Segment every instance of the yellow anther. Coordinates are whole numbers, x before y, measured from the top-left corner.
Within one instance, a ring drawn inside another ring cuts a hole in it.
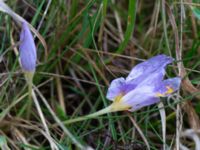
[[[169,86],[166,86],[167,90],[165,93],[166,94],[170,94],[174,92],[174,89]]]
[[[168,86],[166,86],[167,90],[166,92],[162,94],[160,93],[156,93],[156,96],[159,97],[163,97],[174,92],[174,89],[172,87]]]

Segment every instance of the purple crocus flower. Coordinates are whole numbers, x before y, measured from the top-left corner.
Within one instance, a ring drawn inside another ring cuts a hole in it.
[[[164,79],[165,73],[165,67],[174,60],[170,57],[165,55],[158,55],[150,59],[135,66],[131,71],[126,79],[122,77],[116,79],[112,81],[107,93],[107,99],[108,99],[114,102],[113,108],[117,110],[117,109],[121,109],[122,110],[125,108],[130,111],[134,111],[139,109],[145,106],[148,106],[156,103],[160,101],[160,97],[166,97],[170,95],[179,89],[181,81],[181,78],[177,77],[168,79]],[[115,106],[121,108],[114,108]]]
[[[36,48],[33,37],[30,30],[28,25],[26,24],[28,23],[23,22],[22,25],[22,29],[20,35],[20,41],[19,50],[21,66],[24,71],[29,72],[34,72],[36,67],[36,58],[37,60],[36,52]]]

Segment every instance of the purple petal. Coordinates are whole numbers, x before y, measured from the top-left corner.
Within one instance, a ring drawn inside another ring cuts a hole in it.
[[[22,30],[20,34],[20,44],[19,46],[20,60],[22,68],[25,71],[29,71],[27,72],[32,71],[30,72],[34,71],[35,71],[36,65],[36,61],[37,57],[36,54],[36,49],[33,37],[29,28],[27,24],[28,23],[23,22],[22,25]]]
[[[144,98],[146,97],[150,97],[154,96],[154,88],[150,87],[152,86],[147,86],[145,85],[139,88],[137,88],[129,92],[125,95],[122,97],[122,101],[128,104],[133,104],[143,101]]]
[[[161,69],[156,71],[151,74],[150,74],[144,78],[142,78],[144,79],[140,81],[140,84],[139,82],[137,88],[141,87],[139,86],[147,85],[152,87],[152,88],[156,87],[156,85],[162,81],[165,74],[165,71],[162,67]],[[140,78],[138,78],[138,81],[139,81]],[[136,82],[137,80],[137,79],[135,80]]]
[[[131,91],[135,89],[135,88],[139,88],[145,85],[148,86],[152,87],[153,90],[155,88],[158,83],[159,85],[161,81],[162,81],[165,74],[165,72],[164,68],[159,69],[161,70],[157,70],[151,74],[148,75],[143,78],[138,77],[137,79],[130,81],[126,81],[126,84],[123,85],[123,88],[125,92],[123,93],[126,94]]]
[[[132,108],[128,111],[132,111],[132,112],[139,109],[143,108],[143,107],[152,105],[157,103],[161,101],[160,100],[158,97],[146,97],[142,99],[144,100],[143,101],[138,103],[134,104],[134,106],[132,106]]]
[[[181,81],[182,80],[178,77],[169,79],[162,81],[158,81],[161,75],[159,74],[154,73],[153,76],[148,77],[143,83],[138,86],[133,90],[129,92],[121,98],[123,103],[132,107],[130,110],[130,111],[134,111],[143,107],[151,105],[159,102],[160,101],[159,97],[164,96],[168,96],[179,89]]]
[[[126,83],[121,87],[121,90],[123,94],[124,95],[131,91],[132,89],[133,91],[136,87],[138,85],[133,82],[129,82],[131,83],[124,82]]]
[[[133,108],[129,110],[131,111],[136,110],[145,106],[151,105],[160,101],[158,96],[157,98],[155,93],[156,91],[157,85],[160,85],[161,82],[165,73],[165,71],[163,68],[160,70],[158,70],[154,72],[148,76],[136,86],[136,88],[127,92],[127,94],[122,97],[122,101],[127,105],[131,106]],[[131,81],[129,82],[134,82],[135,80]]]
[[[123,92],[122,88],[125,83],[125,79],[122,77],[120,78],[118,78],[112,81],[108,89],[108,91],[106,97],[106,98],[113,101],[116,97],[124,93],[121,92]]]
[[[176,91],[180,88],[181,80],[181,78],[179,77],[175,77],[177,78],[172,78],[162,81],[161,83],[157,85],[157,91],[156,89],[157,93],[156,91],[157,96],[163,97],[168,96]]]
[[[159,98],[157,97],[155,97],[154,90],[155,89],[150,86],[143,86],[139,88],[134,89],[136,90],[131,91],[122,97],[122,101],[123,103],[132,107],[133,108],[129,110],[131,111],[136,110],[141,108],[145,106],[146,106],[159,102]]]
[[[165,68],[165,66],[173,61],[173,58],[170,57],[163,54],[162,55],[158,55],[149,59],[146,61],[135,66],[131,71],[126,79],[127,82],[128,80],[128,82],[133,80],[137,78],[141,78],[139,79],[142,80],[150,74],[156,71],[157,70],[159,70]]]

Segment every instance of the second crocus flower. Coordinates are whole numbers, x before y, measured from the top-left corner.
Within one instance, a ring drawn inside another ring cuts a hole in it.
[[[34,72],[36,67],[36,62],[37,58],[36,51],[36,47],[34,41],[34,39],[27,23],[23,22],[22,25],[21,34],[20,32],[20,37],[19,54],[20,60],[23,71],[28,72]]]

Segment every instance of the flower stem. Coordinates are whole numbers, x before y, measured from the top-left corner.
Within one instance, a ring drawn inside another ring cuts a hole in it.
[[[112,105],[109,106],[94,113],[84,116],[79,117],[62,122],[65,124],[71,124],[72,123],[81,121],[89,119],[94,118],[101,115],[108,113],[113,112]]]
[[[30,116],[32,103],[32,90],[33,80],[34,72],[25,72],[25,76],[28,86],[28,96],[27,111],[27,118],[31,117]]]
[[[127,105],[122,103],[121,101],[114,101],[113,103],[105,108],[98,111],[94,113],[84,116],[79,117],[62,122],[65,124],[70,124],[72,123],[81,121],[97,117],[98,116],[108,113],[127,110],[131,107]]]

